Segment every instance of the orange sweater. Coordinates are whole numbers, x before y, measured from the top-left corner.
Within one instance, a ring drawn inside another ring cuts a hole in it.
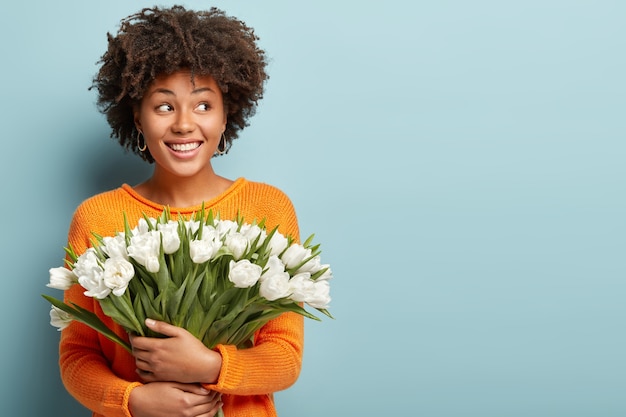
[[[240,350],[232,346],[220,345],[216,347],[224,360],[217,383],[206,387],[222,393],[225,417],[253,417],[276,416],[272,393],[287,388],[295,382],[301,369],[303,342],[303,317],[295,313],[286,313],[267,324],[256,333],[254,347]],[[81,323],[74,322],[62,331],[60,345],[60,362],[61,376],[67,389],[79,402],[92,411],[94,417],[130,417],[128,402],[130,391],[140,384],[133,357],[122,348]],[[103,236],[109,236],[123,230],[123,211],[127,214],[131,227],[144,213],[153,218],[161,214],[163,206],[144,199],[125,184],[120,188],[97,195],[83,202],[76,210],[69,229],[68,241],[79,255],[90,246],[91,231]],[[205,207],[219,213],[222,219],[234,218],[239,212],[247,223],[265,218],[268,229],[278,226],[280,233],[299,239],[299,231],[293,206],[286,195],[272,186],[239,178],[221,195],[205,203]],[[97,300],[84,296],[82,287],[76,285],[65,293],[65,299],[93,311],[121,336],[127,338],[126,331],[102,313]],[[201,208],[197,206],[188,208],[171,208],[171,214],[180,213],[187,216]]]

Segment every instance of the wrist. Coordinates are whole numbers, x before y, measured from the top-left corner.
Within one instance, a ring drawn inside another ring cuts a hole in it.
[[[203,373],[204,377],[202,381],[207,384],[216,384],[218,381],[222,366],[222,356],[218,351],[207,349],[207,352],[203,359],[204,364],[202,368],[205,371]]]

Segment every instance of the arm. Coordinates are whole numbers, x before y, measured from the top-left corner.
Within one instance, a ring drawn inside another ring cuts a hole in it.
[[[304,332],[304,320],[301,315],[294,313],[286,313],[266,324],[255,334],[255,346],[249,349],[238,349],[234,346],[218,345],[214,351],[191,341],[186,349],[197,352],[184,358],[167,353],[167,348],[171,352],[181,348],[173,345],[191,337],[183,330],[160,322],[153,330],[171,337],[168,339],[133,338],[133,346],[145,352],[138,354],[137,367],[153,374],[147,375],[142,372],[142,377],[151,380],[166,379],[182,381],[199,381],[204,383],[206,388],[213,389],[226,394],[244,395],[267,394],[287,388],[296,381],[301,368]],[[266,219],[268,229],[278,224],[280,233],[292,236],[295,240],[299,241],[299,231],[294,209],[288,198],[281,192],[263,188],[269,195],[263,195],[251,203],[243,205],[248,208],[239,212],[240,205],[235,209],[247,219]],[[175,358],[176,362],[166,365],[164,358]],[[163,349],[160,356],[154,351],[146,353],[153,349]],[[165,347],[169,343],[173,344],[169,347]]]
[[[185,384],[170,382],[153,382],[137,387],[131,391],[129,406],[133,417],[169,417],[180,414],[182,410],[186,410],[186,415],[208,417],[214,416],[222,406],[221,397],[219,393],[207,390],[198,384]]]
[[[302,360],[304,333],[303,316],[295,313],[286,313],[268,323],[260,329],[255,338],[255,346],[248,349],[238,349],[234,346],[228,345],[218,345],[217,349],[222,357],[222,370],[216,383],[205,385],[209,389],[213,389],[226,394],[246,395],[265,394],[286,389],[296,381],[300,372]]]
[[[137,372],[145,382],[164,381],[176,381],[186,383],[196,383],[200,381],[210,383],[217,381],[221,369],[222,361],[221,355],[217,352],[207,348],[200,340],[184,329],[164,322],[147,319],[146,324],[150,329],[167,337],[163,338],[142,337],[135,335],[130,336]]]
[[[287,388],[295,382],[299,374],[301,367],[303,344],[303,317],[295,313],[286,313],[269,322],[257,332],[254,347],[247,349],[238,349],[234,346],[226,345],[218,345],[216,350],[209,349],[186,330],[166,323],[147,320],[146,323],[151,329],[168,337],[164,338],[155,338],[131,336],[137,371],[145,382],[162,381],[194,382],[199,381],[205,383],[205,388],[227,394],[244,395],[267,394]]]
[[[134,358],[120,346],[101,336],[95,331],[83,324],[75,322],[62,331],[60,347],[60,363],[62,379],[69,393],[82,404],[99,415],[110,417],[124,416],[143,417],[171,416],[184,409],[192,416],[213,416],[221,405],[220,397],[214,392],[209,391],[197,384],[187,384],[171,382],[153,383],[142,383],[135,370]],[[88,220],[99,216],[85,215],[84,207],[80,207],[73,219],[69,234],[69,242],[77,253],[82,253],[89,245],[89,234],[92,229],[104,234],[110,234],[114,232],[101,227],[96,229]],[[106,325],[117,332],[123,338],[127,337],[126,332],[103,314],[97,301],[83,295],[83,290],[78,284],[65,293],[66,302],[76,304],[99,315]]]
[[[101,345],[101,341],[96,331],[81,323],[75,322],[62,331],[59,350],[60,354],[60,365],[61,377],[66,388],[73,397],[87,408],[101,414],[113,417],[129,417],[128,401],[131,390],[141,384],[130,378],[125,378],[119,374],[114,373],[103,351],[103,347],[107,347],[109,352],[115,358],[119,358],[116,364],[121,370],[123,357],[123,349],[117,349],[111,344]],[[72,221],[68,235],[68,241],[78,254],[84,252],[89,245],[89,230],[82,212],[79,207]],[[74,303],[92,312],[96,312],[96,301],[83,295],[83,288],[79,285],[75,285],[65,292],[65,303]],[[118,327],[111,327],[116,328],[119,335],[124,337],[124,332]],[[109,320],[106,325],[113,325]]]
[[[247,395],[272,393],[286,388],[295,383],[301,369],[304,338],[304,317],[296,313],[285,313],[266,324],[256,333],[254,347],[247,349],[239,349],[231,345],[219,345],[215,348],[222,358],[222,366],[218,379],[215,383],[205,385],[206,388],[213,389],[226,394]],[[295,210],[289,198],[279,189],[256,184],[258,188],[253,199],[246,204],[242,202],[242,215],[247,219],[266,219],[266,227],[270,229],[277,225],[280,233],[291,236],[295,241],[299,241],[299,229]]]
[[[70,394],[86,407],[98,413],[110,416],[120,416],[129,417],[130,414],[127,409],[130,392],[134,387],[140,385],[138,382],[131,382],[115,375],[109,366],[101,350],[96,332],[83,324],[75,322],[62,331],[60,346],[60,367],[63,383]],[[84,300],[80,286],[76,285],[66,292],[66,302],[74,302],[85,308],[91,307]]]

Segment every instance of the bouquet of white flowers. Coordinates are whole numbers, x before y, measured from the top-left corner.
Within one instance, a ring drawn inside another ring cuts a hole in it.
[[[262,222],[249,224],[242,219],[222,220],[203,209],[188,219],[181,217],[175,222],[166,208],[158,219],[144,216],[132,230],[125,217],[125,231],[109,237],[95,235],[90,248],[78,256],[70,246],[65,249],[68,256],[65,266],[50,269],[49,287],[65,291],[78,282],[85,290],[84,294],[97,299],[104,313],[128,331],[144,336],[159,336],[145,326],[145,318],[161,320],[186,329],[211,349],[220,343],[245,347],[251,346],[254,333],[267,322],[285,312],[294,312],[316,320],[320,319],[303,308],[307,305],[330,317],[329,279],[333,276],[329,265],[321,265],[319,245],[312,245],[312,235],[302,244],[294,243],[291,237],[280,234],[276,228],[268,231]],[[42,296],[53,305],[50,312],[51,324],[60,330],[74,320],[84,323],[130,351],[130,345],[110,329],[93,313],[75,304],[70,305],[47,295]]]

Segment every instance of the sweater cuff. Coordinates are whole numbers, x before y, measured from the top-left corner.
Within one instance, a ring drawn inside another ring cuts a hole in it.
[[[129,383],[123,394],[121,408],[119,404],[111,404],[110,407],[105,407],[105,415],[110,416],[133,417],[130,411],[129,406],[129,400],[131,391],[135,388],[144,384],[138,382]],[[109,408],[107,412],[106,408]]]
[[[215,350],[222,356],[222,364],[219,376],[217,382],[213,384],[202,384],[205,388],[225,393],[230,391],[234,387],[238,386],[243,378],[245,369],[241,366],[237,367],[237,361],[230,361],[237,352],[237,347],[233,345],[216,345]]]

